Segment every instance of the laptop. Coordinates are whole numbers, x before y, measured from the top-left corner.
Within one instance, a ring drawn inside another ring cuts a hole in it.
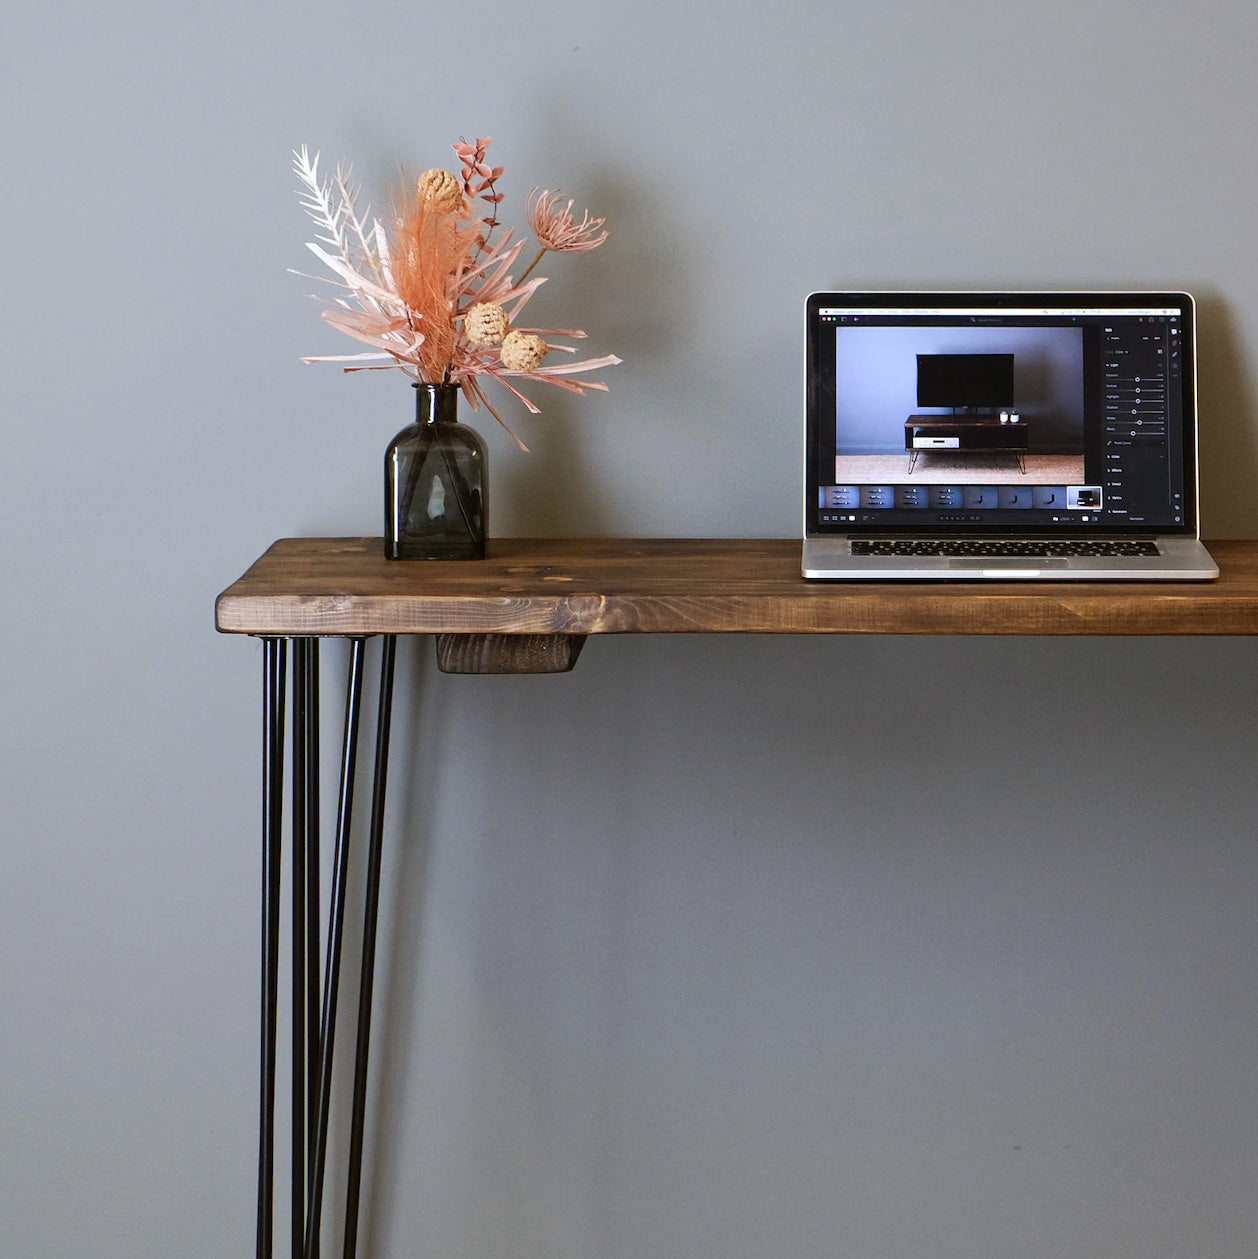
[[[822,293],[806,299],[805,577],[819,579],[1210,580],[1219,570],[1199,539],[1194,299],[1184,292]]]

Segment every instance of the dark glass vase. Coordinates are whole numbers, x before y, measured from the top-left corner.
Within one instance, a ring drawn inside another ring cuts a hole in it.
[[[391,559],[483,559],[487,529],[487,451],[478,432],[457,422],[459,388],[455,385],[417,383],[416,422],[395,435],[385,456],[385,555]]]

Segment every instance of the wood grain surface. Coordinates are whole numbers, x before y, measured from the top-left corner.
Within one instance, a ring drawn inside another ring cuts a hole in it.
[[[486,559],[478,561],[387,561],[378,538],[305,538],[279,540],[216,600],[216,625],[221,632],[276,636],[400,634],[815,633],[1105,635],[1246,635],[1258,633],[1258,541],[1207,542],[1222,571],[1215,582],[818,582],[801,578],[799,540],[653,539],[491,539]]]

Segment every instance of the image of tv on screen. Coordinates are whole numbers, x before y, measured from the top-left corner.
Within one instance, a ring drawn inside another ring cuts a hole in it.
[[[917,354],[917,405],[933,407],[998,407],[1010,405],[1014,399],[1014,354],[974,354],[960,353],[956,354]]]

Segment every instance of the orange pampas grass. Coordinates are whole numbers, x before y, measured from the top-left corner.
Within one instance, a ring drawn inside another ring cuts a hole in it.
[[[424,334],[419,353],[427,379],[434,381],[446,380],[454,357],[457,336],[456,321],[457,311],[452,281],[463,272],[482,232],[479,219],[463,226],[450,211],[443,211],[439,202],[423,196],[421,191],[413,198],[398,229],[392,265],[396,291],[407,307],[414,331]]]

